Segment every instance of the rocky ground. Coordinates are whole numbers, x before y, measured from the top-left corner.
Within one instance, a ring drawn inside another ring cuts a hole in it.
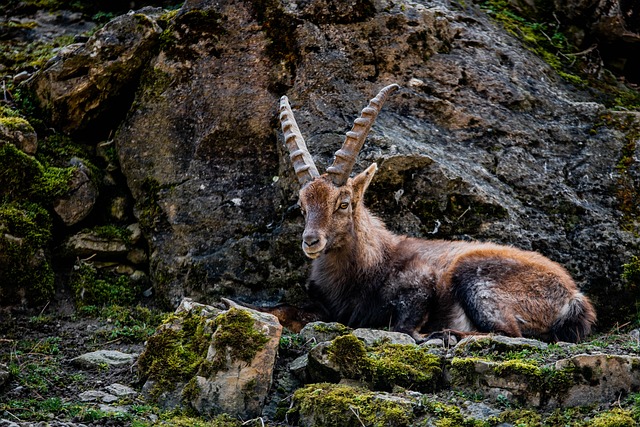
[[[436,393],[426,392],[424,382],[391,387],[379,387],[377,392],[364,391],[365,382],[352,379],[334,363],[326,362],[325,368],[300,368],[300,355],[316,359],[328,343],[319,343],[342,335],[348,330],[328,324],[306,328],[298,335],[285,330],[281,336],[273,383],[262,416],[252,420],[223,416],[199,418],[189,409],[174,410],[162,409],[144,396],[136,361],[146,341],[166,314],[140,306],[98,308],[90,307],[65,315],[63,306],[50,305],[43,310],[23,311],[4,310],[0,315],[0,382],[0,426],[56,426],[193,425],[214,426],[265,425],[356,425],[351,412],[338,412],[332,422],[323,419],[322,410],[335,410],[334,394],[344,393],[348,396],[411,403],[411,425],[407,419],[384,418],[361,425],[392,425],[557,426],[632,426],[640,419],[640,395],[634,393],[640,386],[637,374],[614,397],[602,398],[597,383],[613,383],[614,379],[600,378],[595,371],[590,379],[593,390],[599,391],[594,397],[583,389],[576,389],[578,394],[592,401],[571,407],[548,405],[542,408],[526,402],[525,393],[535,393],[536,383],[522,384],[520,394],[511,386],[500,385],[502,393],[494,393],[455,386],[438,386]],[[604,353],[612,360],[617,355],[640,357],[640,335],[637,330],[624,334],[622,330],[594,336],[589,342],[576,345],[565,344],[549,346],[535,342],[508,342],[499,338],[476,347],[463,343],[445,348],[437,340],[422,346],[429,354],[445,356],[448,361],[469,357],[500,363],[518,361],[546,366],[578,354],[591,356]],[[355,331],[355,335],[372,347],[387,333],[380,331]],[[307,406],[309,389],[315,394],[313,412]],[[340,385],[327,385],[326,380],[337,374]],[[363,419],[367,416],[366,407],[361,407],[359,413]],[[599,369],[606,371],[605,362]],[[389,335],[392,341],[399,338]]]

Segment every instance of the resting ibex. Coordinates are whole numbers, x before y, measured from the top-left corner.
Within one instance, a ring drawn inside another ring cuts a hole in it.
[[[551,341],[577,342],[589,334],[596,317],[592,304],[577,288],[573,280],[562,266],[537,253],[489,243],[417,239],[392,233],[364,205],[364,194],[377,169],[375,163],[353,178],[349,177],[359,151],[383,103],[400,86],[393,84],[382,89],[363,110],[326,173],[320,175],[302,137],[286,95],[280,100],[280,119],[285,140],[296,175],[302,187],[299,194],[299,204],[305,219],[305,227],[302,238],[302,250],[313,262],[308,288],[309,297],[320,306],[327,320],[337,321],[353,327],[390,327],[395,331],[408,333],[418,340],[424,339],[423,332],[445,329],[458,331],[462,334],[494,332],[514,337],[526,336]]]

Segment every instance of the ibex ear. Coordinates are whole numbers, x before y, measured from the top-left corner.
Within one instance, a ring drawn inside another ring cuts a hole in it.
[[[353,206],[355,206],[364,198],[364,194],[370,183],[374,175],[377,170],[377,164],[373,163],[365,170],[359,174],[354,177],[352,181],[353,193]]]

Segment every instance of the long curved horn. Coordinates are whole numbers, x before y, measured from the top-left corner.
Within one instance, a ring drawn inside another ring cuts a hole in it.
[[[285,142],[294,168],[295,173],[301,185],[303,185],[312,180],[319,175],[318,171],[310,154],[296,122],[287,97],[283,95],[280,100],[280,119]]]
[[[385,87],[379,92],[375,98],[371,99],[367,107],[362,110],[360,117],[355,120],[353,128],[346,134],[346,138],[341,148],[335,154],[335,159],[333,164],[326,170],[335,186],[341,186],[345,184],[351,172],[356,160],[356,158],[363,145],[366,138],[376,118],[388,96],[400,87],[395,83]]]

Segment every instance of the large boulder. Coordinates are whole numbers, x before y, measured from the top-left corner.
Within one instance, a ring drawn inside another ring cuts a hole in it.
[[[628,138],[639,125],[634,115],[607,112],[603,106],[563,82],[552,69],[476,10],[458,10],[443,0],[424,5],[410,2],[360,1],[357,7],[319,0],[305,2],[236,0],[227,2],[189,1],[168,21],[157,50],[143,70],[131,109],[114,138],[123,172],[136,203],[136,214],[150,245],[150,273],[158,294],[175,307],[186,294],[205,301],[228,295],[264,303],[296,299],[308,265],[298,248],[303,219],[295,211],[298,186],[277,130],[277,99],[288,94],[299,124],[320,169],[324,170],[362,107],[383,86],[395,81],[404,88],[386,104],[357,162],[355,172],[376,161],[380,168],[369,190],[368,205],[396,231],[431,238],[484,239],[539,251],[566,266],[586,292],[594,297],[603,326],[620,318],[619,306],[633,300],[619,278],[623,267],[637,251],[638,207],[633,201],[638,187],[637,147]],[[117,40],[118,26],[109,27]],[[337,14],[324,13],[333,7]]]
[[[259,416],[270,388],[282,327],[273,315],[246,309],[228,301],[230,308],[225,311],[185,299],[177,309],[174,317],[159,327],[155,335],[148,340],[145,350],[137,363],[145,383],[143,390],[147,396],[167,408],[187,406],[204,415],[227,413],[242,418],[250,418]]]
[[[68,133],[80,131],[95,133],[97,124],[111,129],[118,124],[114,119],[121,119],[125,110],[141,69],[151,57],[162,30],[156,21],[158,9],[150,9],[143,13],[131,13],[118,17],[94,33],[86,43],[72,44],[62,49],[47,63],[42,71],[26,82],[26,86],[33,92],[43,109],[49,113],[51,121],[56,127]]]

